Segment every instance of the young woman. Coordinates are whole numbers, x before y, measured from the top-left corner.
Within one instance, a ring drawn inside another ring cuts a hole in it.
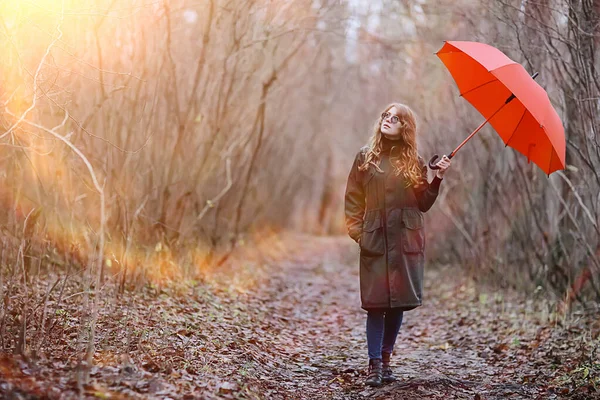
[[[444,155],[437,164],[440,168],[430,184],[427,179],[427,167],[423,158],[417,154],[416,140],[417,128],[414,113],[406,105],[394,103],[388,106],[374,125],[374,131],[368,145],[362,147],[356,156],[349,175],[345,195],[345,218],[349,236],[360,245],[360,285],[361,307],[367,311],[366,331],[369,361],[368,376],[365,384],[378,387],[383,383],[396,380],[390,368],[390,358],[403,318],[403,312],[416,308],[422,304],[422,288],[425,240],[423,213],[429,210],[435,202],[443,176],[450,165],[450,160]]]

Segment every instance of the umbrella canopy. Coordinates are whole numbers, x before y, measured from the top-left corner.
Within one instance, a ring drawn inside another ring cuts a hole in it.
[[[522,154],[548,174],[565,167],[565,154],[566,150],[563,124],[551,103],[546,92],[528,73],[522,66],[509,58],[499,50],[484,43],[460,41],[447,41],[436,54],[445,65],[454,79],[462,96],[474,106],[494,128],[506,144]]]

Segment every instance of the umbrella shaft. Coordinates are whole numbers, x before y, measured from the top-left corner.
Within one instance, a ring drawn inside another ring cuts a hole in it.
[[[488,118],[477,127],[456,149],[455,148],[449,156],[450,158],[454,156],[458,151],[461,148],[476,134],[480,131],[482,127],[496,115],[507,103],[505,103]]]

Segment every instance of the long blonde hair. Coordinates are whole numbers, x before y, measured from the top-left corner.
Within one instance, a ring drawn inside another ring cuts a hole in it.
[[[394,169],[396,176],[401,175],[407,180],[408,186],[420,184],[421,176],[421,172],[418,157],[416,141],[416,134],[417,130],[416,119],[414,113],[408,106],[398,103],[392,103],[385,108],[384,112],[388,112],[393,107],[397,107],[400,127],[400,135],[402,139],[400,149],[400,153],[398,157],[392,157],[390,152],[390,161]],[[382,144],[382,140],[381,126],[383,121],[380,116],[373,126],[373,133],[369,141],[364,163],[359,166],[359,170],[364,171],[371,165],[379,172],[383,172],[380,167]]]

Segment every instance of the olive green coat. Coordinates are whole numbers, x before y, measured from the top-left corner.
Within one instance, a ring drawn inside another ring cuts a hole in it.
[[[367,148],[365,145],[357,154],[348,177],[345,195],[345,220],[349,236],[360,244],[360,286],[361,308],[397,307],[406,310],[414,309],[422,304],[422,296],[425,247],[426,243],[423,213],[430,209],[437,197],[441,180],[436,177],[430,184],[427,180],[427,167],[423,159],[419,156],[423,181],[417,186],[405,187],[405,179],[392,173],[388,154],[382,154],[380,167],[384,172],[378,172],[372,165],[365,171],[358,170],[364,159]]]

